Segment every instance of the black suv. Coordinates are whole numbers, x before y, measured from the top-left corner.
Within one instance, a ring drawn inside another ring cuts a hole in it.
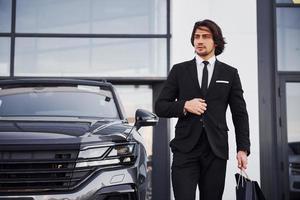
[[[37,78],[39,79],[16,79],[0,81],[0,200],[118,200],[144,200],[147,186],[147,157],[143,139],[137,131],[142,126],[154,126],[158,120],[155,114],[142,110],[136,110],[135,125],[130,127],[126,119],[119,99],[114,88],[110,83],[86,80]]]

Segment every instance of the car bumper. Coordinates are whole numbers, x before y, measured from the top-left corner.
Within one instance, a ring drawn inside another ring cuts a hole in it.
[[[120,196],[123,199],[139,199],[138,197],[140,192],[141,186],[146,184],[140,182],[140,177],[137,176],[137,168],[135,167],[130,168],[108,171],[102,171],[98,172],[91,177],[86,181],[75,191],[62,193],[33,194],[6,196],[2,196],[0,193],[0,200],[96,200],[109,199],[108,196],[116,197]],[[140,183],[142,184],[136,184]]]

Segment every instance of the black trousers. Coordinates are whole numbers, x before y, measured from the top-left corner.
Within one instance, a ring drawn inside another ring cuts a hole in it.
[[[199,186],[200,194],[200,200],[222,200],[222,196],[223,194],[225,181],[226,167],[227,160],[225,160],[215,156],[211,149],[206,136],[206,132],[202,132],[202,135],[197,145],[191,152],[187,153],[182,153],[175,150],[173,153],[172,174],[172,183],[174,192],[175,200],[195,200],[195,196],[197,185]]]

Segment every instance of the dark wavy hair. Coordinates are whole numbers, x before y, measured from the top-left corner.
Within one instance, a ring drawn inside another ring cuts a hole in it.
[[[194,35],[197,29],[198,29],[201,27],[207,27],[210,31],[212,33],[214,42],[216,45],[215,51],[215,55],[220,55],[223,51],[225,47],[226,41],[225,43],[225,39],[222,34],[221,28],[214,22],[210,20],[206,19],[205,20],[196,22],[194,26],[193,31],[191,37],[191,42],[194,47]]]

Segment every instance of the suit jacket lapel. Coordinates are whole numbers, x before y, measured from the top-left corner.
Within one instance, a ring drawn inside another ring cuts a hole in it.
[[[199,85],[197,70],[196,60],[194,57],[194,59],[190,61],[189,66],[189,68],[190,76],[192,80],[196,86],[197,90],[200,92],[201,92],[200,83]]]
[[[213,91],[213,88],[216,84],[216,80],[217,80],[220,69],[220,62],[217,60],[216,59],[215,64],[212,77],[207,91],[207,96],[212,89]]]

